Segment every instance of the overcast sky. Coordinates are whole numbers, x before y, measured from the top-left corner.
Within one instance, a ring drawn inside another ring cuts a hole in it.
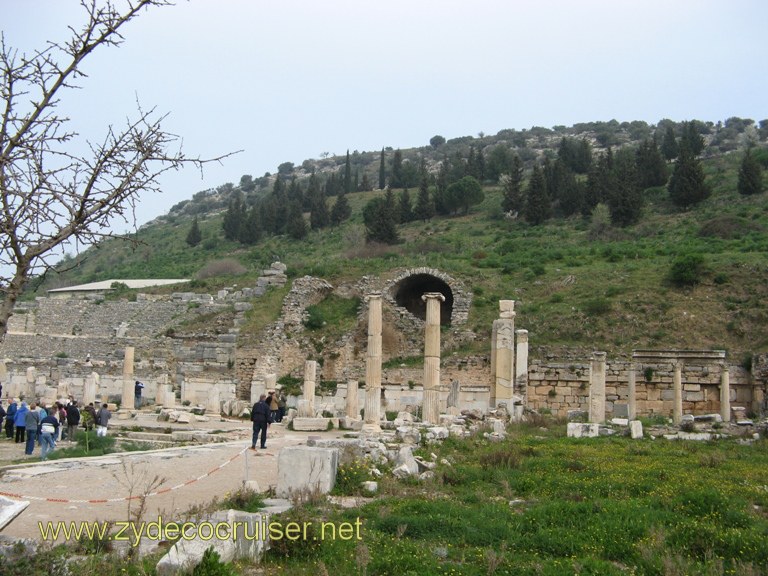
[[[242,174],[260,176],[287,161],[295,163],[327,153],[424,146],[436,133],[448,138],[517,129],[595,121],[724,120],[732,115],[757,120],[767,118],[768,80],[764,62],[768,49],[768,3],[764,0],[404,0],[179,0],[176,6],[150,10],[124,29],[125,44],[96,52],[85,62],[83,90],[67,93],[62,104],[83,136],[99,139],[109,124],[120,125],[128,115],[135,115],[135,101],[170,114],[165,127],[184,138],[184,151],[191,156],[213,156],[240,149],[245,152],[205,171],[204,179],[192,168],[163,178],[164,194],[143,197],[136,217],[141,225],[196,192],[228,182],[238,183]],[[7,43],[29,53],[47,40],[63,41],[68,37],[67,24],[79,28],[85,19],[78,0],[0,0],[0,24]]]

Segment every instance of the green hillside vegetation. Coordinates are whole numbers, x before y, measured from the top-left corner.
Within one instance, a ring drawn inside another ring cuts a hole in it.
[[[768,346],[768,232],[768,203],[762,171],[768,164],[765,120],[757,130],[752,121],[733,118],[722,124],[662,121],[655,127],[642,123],[601,123],[525,131],[502,131],[494,137],[456,139],[409,151],[387,150],[305,162],[300,169],[281,164],[277,174],[255,179],[245,175],[239,184],[199,193],[131,236],[134,244],[113,240],[85,252],[78,265],[62,275],[49,275],[28,297],[49,288],[111,278],[194,277],[191,289],[209,292],[228,285],[248,286],[272,260],[284,261],[292,278],[310,274],[337,284],[405,267],[430,266],[465,281],[475,293],[468,326],[478,334],[477,346],[457,353],[485,352],[492,321],[497,315],[499,298],[517,300],[518,325],[529,330],[533,346],[569,345],[621,353],[639,347],[726,348],[733,359],[745,361]],[[395,226],[397,239],[388,244],[375,241],[363,215],[376,209],[376,222],[388,217],[387,206],[403,207],[403,191],[414,213]],[[662,136],[672,130],[679,160],[661,161],[662,180],[633,160],[650,146],[670,155]],[[244,240],[224,225],[235,201],[241,215],[253,214],[260,228],[257,239]],[[439,194],[466,177],[483,183],[478,196],[472,188],[460,188],[473,201],[447,200]],[[539,187],[550,197],[546,215],[532,215],[530,196]],[[687,187],[699,171],[704,187],[670,196],[666,175]],[[303,215],[304,234],[293,234],[287,222],[291,204]],[[349,218],[331,218],[339,194],[349,203]],[[382,160],[388,190],[358,190],[379,182]],[[512,191],[516,156],[520,160],[521,184]],[[193,247],[188,240],[195,222],[201,238]],[[434,215],[417,212],[425,196]],[[282,229],[270,218],[284,208]],[[542,183],[530,184],[534,173],[541,173]],[[752,147],[746,167],[744,143]],[[682,165],[689,161],[695,163],[683,174]],[[316,211],[323,202],[328,218]],[[518,213],[512,220],[504,212]]]

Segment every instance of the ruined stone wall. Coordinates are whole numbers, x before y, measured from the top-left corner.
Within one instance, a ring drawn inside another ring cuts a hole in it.
[[[530,408],[538,410],[547,409],[556,415],[564,417],[569,410],[588,410],[590,367],[588,358],[580,362],[573,361],[561,362],[532,360],[529,367],[527,393],[527,403]],[[655,415],[672,416],[674,393],[672,386],[674,367],[668,363],[653,364],[636,364],[636,397],[637,415]],[[684,364],[682,371],[683,395],[683,412],[694,414],[715,413],[720,411],[719,395],[721,372],[719,365]],[[607,361],[606,372],[606,417],[626,417],[628,398],[628,376],[630,365],[628,360]],[[739,366],[730,366],[731,405],[745,406],[749,410],[760,411],[752,405],[755,395],[749,373]],[[644,368],[650,368],[654,371],[651,380],[646,382]]]

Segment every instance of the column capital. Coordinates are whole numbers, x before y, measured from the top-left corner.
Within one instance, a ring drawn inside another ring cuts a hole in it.
[[[442,302],[446,301],[445,300],[445,296],[442,293],[438,292],[429,292],[422,295],[422,300],[426,302],[427,300],[432,299],[438,299]]]
[[[514,307],[515,301],[513,300],[499,300],[499,304],[500,318],[507,319],[515,317]]]
[[[594,351],[593,354],[593,359],[597,361],[605,361],[607,356],[607,353],[603,351]]]
[[[371,300],[379,300],[383,297],[381,292],[372,292],[367,294],[366,294],[364,298],[367,303]]]

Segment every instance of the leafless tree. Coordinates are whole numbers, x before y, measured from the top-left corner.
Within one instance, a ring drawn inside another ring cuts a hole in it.
[[[70,129],[70,119],[58,114],[57,107],[63,94],[72,94],[78,78],[84,77],[82,63],[95,49],[122,44],[122,27],[147,9],[170,5],[171,0],[80,0],[87,18],[81,30],[70,27],[70,39],[63,43],[49,42],[44,48],[28,56],[6,45],[4,36],[0,35],[0,66],[2,70],[0,93],[0,340],[4,338],[13,308],[30,276],[47,271],[61,254],[62,244],[89,245],[112,234],[109,227],[118,218],[135,226],[134,207],[140,192],[159,192],[159,176],[167,171],[191,164],[201,169],[205,163],[220,160],[228,155],[210,159],[188,158],[182,152],[179,137],[162,129],[164,116],[138,106],[136,116],[119,129],[109,126],[101,142],[89,142],[84,153],[78,153],[73,141],[78,134]]]

